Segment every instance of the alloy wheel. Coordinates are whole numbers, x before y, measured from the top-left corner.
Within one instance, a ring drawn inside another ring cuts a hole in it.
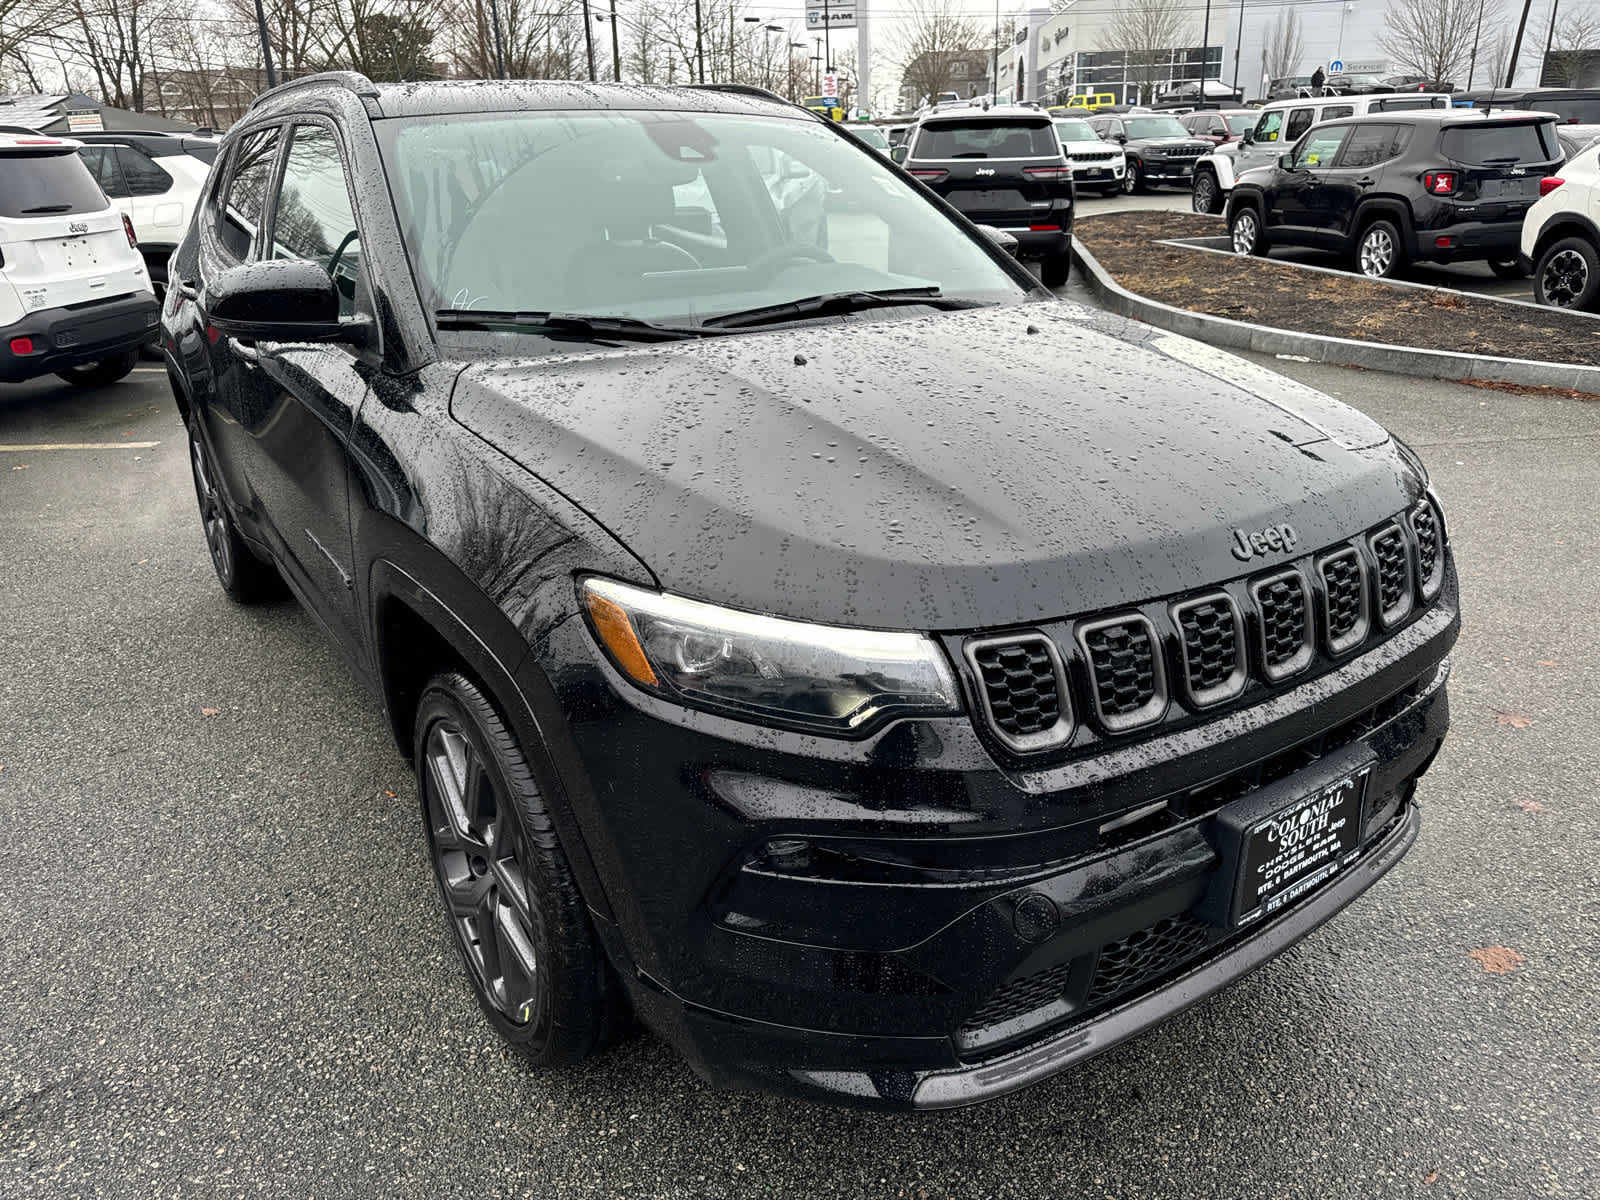
[[[470,741],[449,720],[439,720],[427,734],[421,783],[431,851],[452,926],[484,998],[502,1015],[518,1025],[535,1020],[544,1005],[544,989],[531,906],[528,857],[518,822]]]
[[[1254,252],[1259,230],[1255,213],[1249,209],[1244,209],[1235,217],[1232,233],[1232,242],[1235,253],[1248,256]]]
[[[1126,194],[1131,195],[1136,194],[1138,187],[1138,175],[1136,167],[1129,163],[1126,169],[1122,185],[1122,191]]]
[[[1567,249],[1556,254],[1545,264],[1540,281],[1542,294],[1552,306],[1567,307],[1574,306],[1587,287],[1589,276],[1588,266],[1583,256],[1575,250]]]
[[[1217,189],[1215,181],[1209,173],[1203,173],[1194,181],[1192,196],[1192,207],[1194,211],[1205,214],[1213,214]]]
[[[1383,277],[1388,275],[1393,267],[1395,255],[1395,247],[1392,239],[1386,230],[1379,228],[1373,228],[1363,237],[1360,248],[1359,261],[1361,272],[1365,275],[1373,277]]]
[[[217,575],[225,582],[231,580],[233,572],[232,548],[228,521],[220,494],[212,479],[206,455],[197,432],[190,432],[191,462],[206,541]]]

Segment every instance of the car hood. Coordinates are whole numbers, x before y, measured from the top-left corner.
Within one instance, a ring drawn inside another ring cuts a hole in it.
[[[1160,137],[1158,138],[1130,138],[1128,145],[1145,150],[1162,150],[1176,148],[1201,148],[1207,150],[1212,148],[1210,143],[1191,137]]]
[[[451,407],[456,419],[594,515],[641,559],[668,591],[736,607],[852,626],[954,630],[1024,623],[1161,597],[1261,569],[1282,555],[1242,563],[1232,556],[1233,532],[1290,523],[1304,550],[1344,538],[1402,509],[1419,486],[1379,425],[1324,395],[1205,345],[1067,303],[1052,302],[883,319],[813,323],[730,337],[471,365],[460,374]]]

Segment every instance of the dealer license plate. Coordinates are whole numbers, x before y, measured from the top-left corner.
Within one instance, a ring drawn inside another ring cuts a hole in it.
[[[1237,924],[1244,925],[1268,916],[1327,881],[1359,854],[1364,801],[1371,770],[1370,764],[1298,798],[1247,831],[1239,867]]]

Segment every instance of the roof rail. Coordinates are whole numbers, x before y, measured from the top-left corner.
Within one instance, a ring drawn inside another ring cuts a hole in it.
[[[743,95],[770,101],[788,106],[792,103],[768,89],[753,85],[726,83],[693,83],[684,86],[700,90],[715,91],[738,95]]]
[[[376,97],[379,93],[373,82],[362,73],[354,71],[325,71],[295,78],[260,93],[251,102],[251,110],[267,99],[300,87],[316,85],[330,85],[342,87],[358,95]]]

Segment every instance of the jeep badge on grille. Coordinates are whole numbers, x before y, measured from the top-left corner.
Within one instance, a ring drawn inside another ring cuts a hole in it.
[[[1242,561],[1248,561],[1255,556],[1264,556],[1270,552],[1282,552],[1291,550],[1298,544],[1299,536],[1291,525],[1285,523],[1266,527],[1249,533],[1239,529],[1232,530],[1234,542],[1231,548],[1233,555]]]

